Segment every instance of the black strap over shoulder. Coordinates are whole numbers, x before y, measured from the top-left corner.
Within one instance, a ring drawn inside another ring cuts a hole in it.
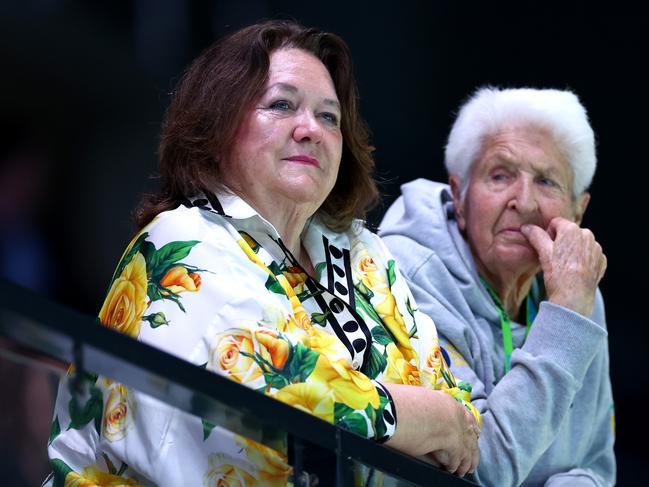
[[[205,190],[204,193],[192,200],[185,198],[181,199],[181,203],[188,208],[197,207],[204,210],[211,211],[221,216],[229,218],[231,217],[226,214],[220,202],[214,193]]]

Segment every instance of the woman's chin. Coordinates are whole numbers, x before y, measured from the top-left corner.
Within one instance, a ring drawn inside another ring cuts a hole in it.
[[[539,266],[538,257],[535,251],[527,245],[513,245],[499,251],[495,264],[497,268],[509,271],[514,271],[518,270],[523,273],[526,273]]]
[[[326,198],[330,192],[330,188],[325,191],[322,184],[319,184],[311,178],[296,178],[287,181],[283,181],[281,187],[275,189],[276,194],[286,200],[289,200],[300,206],[306,205],[318,208]]]

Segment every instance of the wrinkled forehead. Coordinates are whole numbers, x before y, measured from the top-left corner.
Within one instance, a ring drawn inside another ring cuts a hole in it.
[[[499,163],[514,164],[524,164],[537,171],[545,173],[552,173],[566,178],[572,185],[573,172],[567,156],[561,148],[561,143],[551,129],[542,126],[529,124],[510,124],[498,128],[494,132],[483,137],[480,151],[474,165]]]

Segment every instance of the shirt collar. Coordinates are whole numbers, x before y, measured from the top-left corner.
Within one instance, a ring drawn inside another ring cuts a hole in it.
[[[229,189],[225,188],[211,193],[207,192],[188,198],[187,205],[201,208],[239,222],[238,226],[242,226],[247,230],[263,230],[279,239],[279,234],[271,223],[258,214],[256,210],[243,199]],[[316,213],[307,222],[301,236],[302,241],[309,254],[321,247],[323,236],[345,248],[349,247],[351,238],[360,234],[365,226],[362,220],[354,220],[349,231],[342,233],[332,232]],[[313,261],[314,255],[310,255]]]
[[[225,215],[231,218],[240,220],[257,217],[263,219],[256,211],[253,207],[249,205],[246,201],[233,192],[227,190],[214,193],[213,194],[221,205],[221,207]]]
[[[227,188],[213,192],[206,191],[186,199],[185,205],[191,207],[197,207],[234,220],[259,219],[271,226],[273,226],[268,222],[251,206],[243,199]]]

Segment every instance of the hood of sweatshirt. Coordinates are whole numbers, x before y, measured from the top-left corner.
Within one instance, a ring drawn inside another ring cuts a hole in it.
[[[484,287],[476,283],[480,282],[475,263],[467,243],[457,225],[451,191],[448,185],[424,179],[417,179],[401,186],[402,195],[393,203],[386,213],[380,225],[379,236],[384,237],[398,235],[408,238],[425,248],[433,252],[453,278],[464,299],[469,305],[473,314],[481,317],[492,323],[499,322],[498,314],[491,298]],[[408,253],[399,254],[392,249],[401,268],[408,269],[418,269],[423,261],[432,257],[429,253],[412,254]]]

